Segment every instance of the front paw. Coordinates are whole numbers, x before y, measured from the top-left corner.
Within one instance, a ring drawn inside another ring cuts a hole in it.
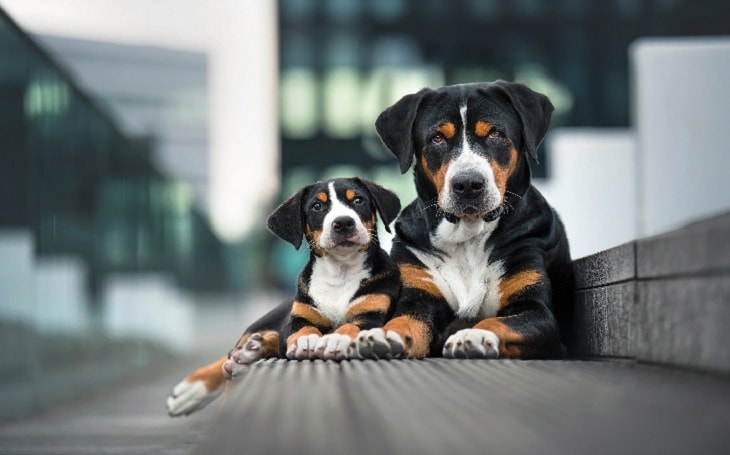
[[[463,329],[450,336],[447,340],[443,348],[443,356],[447,358],[498,358],[499,354],[499,339],[495,333],[488,330],[478,329]]]
[[[317,344],[321,337],[315,334],[301,336],[293,343],[288,347],[286,355],[287,359],[294,360],[305,360],[309,359],[312,360],[317,358],[316,349]]]
[[[404,345],[403,340],[397,332],[390,330],[387,332],[381,328],[374,328],[376,329],[364,330],[359,333],[355,342],[355,352],[360,359],[395,359],[404,356]]]
[[[335,333],[323,335],[319,340],[315,348],[316,357],[326,360],[330,359],[332,360],[339,361],[352,358],[352,354],[353,350],[352,346],[352,340],[349,336]]]

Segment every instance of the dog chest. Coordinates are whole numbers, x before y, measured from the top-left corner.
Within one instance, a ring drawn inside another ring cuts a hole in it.
[[[313,266],[310,281],[309,294],[319,311],[336,326],[345,322],[345,316],[352,298],[359,288],[362,281],[370,276],[370,271],[365,267],[364,260],[349,264],[331,264],[321,258]]]
[[[490,317],[496,315],[499,308],[500,294],[499,285],[504,272],[504,265],[502,260],[490,260],[491,248],[486,248],[486,242],[496,225],[496,221],[492,226],[486,224],[472,234],[463,232],[448,232],[438,231],[432,238],[433,244],[444,254],[434,254],[411,248],[411,250],[429,270],[433,280],[450,306],[460,318]]]

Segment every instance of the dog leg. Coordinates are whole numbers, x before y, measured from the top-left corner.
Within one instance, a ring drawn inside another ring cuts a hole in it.
[[[220,395],[223,392],[224,376],[221,368],[228,358],[225,356],[208,365],[197,370],[174,387],[166,401],[166,405],[168,413],[171,417],[187,415],[204,407]]]

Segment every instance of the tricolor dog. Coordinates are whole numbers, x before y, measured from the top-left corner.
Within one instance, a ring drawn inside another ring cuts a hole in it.
[[[298,249],[305,237],[310,250],[310,258],[299,276],[294,300],[282,303],[247,329],[229,355],[198,370],[175,386],[166,403],[170,416],[188,414],[206,405],[222,392],[224,381],[248,368],[249,364],[261,358],[278,357],[301,360],[316,358],[338,360],[350,358],[353,354],[354,340],[360,331],[383,326],[391,312],[391,304],[397,299],[400,289],[399,270],[379,244],[376,213],[380,215],[386,229],[400,211],[400,201],[395,194],[371,182],[357,178],[331,180],[310,185],[302,189],[280,205],[268,218],[268,227],[272,232]]]
[[[396,235],[390,255],[401,271],[402,289],[393,317],[385,326],[359,333],[356,349],[361,358],[422,358],[429,355],[459,358],[553,358],[565,355],[558,331],[573,303],[573,277],[568,243],[561,220],[531,182],[530,159],[537,161],[536,151],[548,128],[553,108],[548,98],[520,84],[499,81],[426,89],[402,98],[379,116],[375,124],[379,136],[398,161],[404,174],[415,161],[414,172],[418,198],[403,210],[396,223]]]

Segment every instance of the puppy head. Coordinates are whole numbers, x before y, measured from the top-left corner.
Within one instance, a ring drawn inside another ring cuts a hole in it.
[[[449,219],[494,219],[500,215],[503,204],[510,194],[520,196],[529,188],[530,172],[527,156],[537,161],[537,149],[547,131],[553,107],[548,98],[521,84],[499,81],[492,83],[477,83],[443,87],[435,90],[427,89],[406,96],[383,112],[376,121],[376,129],[383,142],[396,157],[404,174],[416,158],[415,174],[419,196],[426,201],[437,200],[440,211]]]
[[[315,255],[322,256],[328,254],[338,255],[349,254],[355,251],[364,251],[373,242],[377,242],[376,223],[376,212],[382,217],[386,230],[390,232],[388,226],[397,215],[400,209],[400,201],[395,194],[374,183],[358,178],[340,178],[313,184],[302,188],[279,206],[268,218],[267,227],[276,235],[292,244],[298,249],[301,245],[302,237],[306,237],[308,243]]]

